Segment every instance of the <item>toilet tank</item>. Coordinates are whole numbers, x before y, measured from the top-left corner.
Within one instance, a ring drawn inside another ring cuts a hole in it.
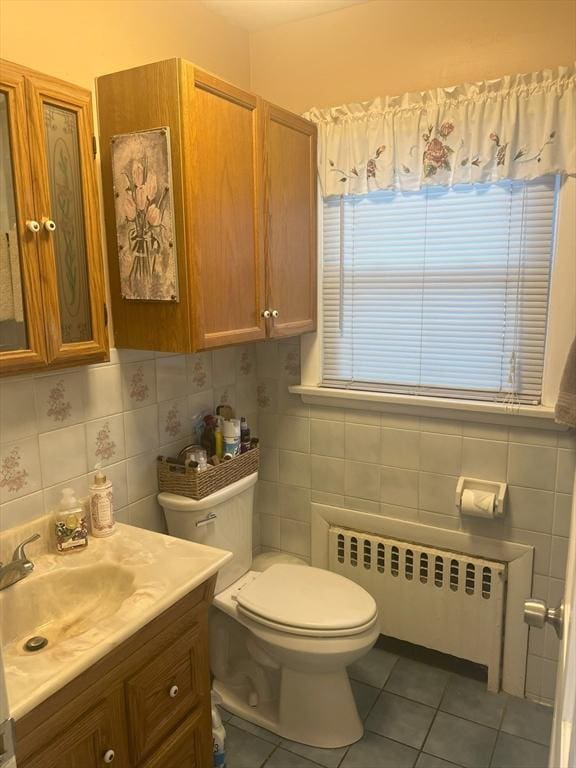
[[[219,572],[216,585],[216,592],[223,590],[239,578],[250,569],[252,561],[252,531],[254,492],[257,476],[256,472],[200,500],[196,500],[175,494],[162,492],[158,496],[158,501],[164,510],[169,535],[226,550],[233,552],[233,557]]]

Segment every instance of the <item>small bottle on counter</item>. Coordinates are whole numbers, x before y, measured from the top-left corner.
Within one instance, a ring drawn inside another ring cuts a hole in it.
[[[63,554],[87,548],[88,543],[88,531],[86,511],[82,503],[77,500],[74,489],[70,488],[64,488],[59,506],[54,513],[54,531],[56,552]]]
[[[113,534],[115,529],[115,524],[113,512],[113,491],[111,481],[108,481],[104,473],[99,470],[95,474],[93,484],[89,487],[90,497],[89,505],[90,509],[91,529],[93,537],[100,538]]]
[[[250,451],[250,429],[247,423],[246,417],[241,417],[240,430],[240,452],[243,453]]]

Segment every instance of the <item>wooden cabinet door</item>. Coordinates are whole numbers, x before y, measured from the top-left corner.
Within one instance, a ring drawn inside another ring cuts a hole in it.
[[[130,734],[131,752],[134,762],[139,763],[144,756],[158,746],[182,719],[191,712],[198,703],[202,693],[202,682],[199,675],[199,659],[205,661],[199,625],[195,625],[164,650],[153,658],[126,682],[125,693]]]
[[[196,349],[222,346],[265,338],[266,329],[263,317],[264,283],[262,213],[262,117],[259,99],[198,70],[188,67],[193,73],[193,87],[188,86],[185,93],[191,93],[193,109],[184,113],[184,141],[190,149],[186,162],[186,181],[188,197],[193,203],[194,221],[190,223],[189,238],[194,254],[191,281],[194,345]]]
[[[209,707],[204,707],[195,710],[193,714],[187,718],[149,759],[140,768],[206,768],[212,765],[211,722]]]
[[[105,302],[99,207],[92,145],[93,135],[90,91],[30,71],[26,77],[30,153],[36,209],[41,228],[38,234],[49,362],[67,363],[92,362],[107,358],[108,344],[105,317]]]
[[[36,220],[30,171],[25,99],[25,80],[20,68],[7,62],[0,61],[0,151],[1,157],[0,188],[0,373],[11,373],[46,366],[46,353],[44,324],[37,242],[38,235],[27,228],[26,223]]]
[[[266,104],[266,121],[265,158],[267,185],[266,261],[268,294],[267,305],[273,316],[270,322],[270,337],[291,336],[314,330],[316,326],[316,283],[317,263],[316,238],[316,129],[313,124],[291,113],[272,105]]]
[[[17,757],[19,768],[101,768],[106,765],[105,754],[114,768],[129,768],[129,763],[125,739],[125,723],[123,719],[122,697],[121,692],[117,691],[109,697],[101,701],[77,720],[70,724],[62,723],[63,729],[53,740],[39,748],[32,757],[22,762]]]

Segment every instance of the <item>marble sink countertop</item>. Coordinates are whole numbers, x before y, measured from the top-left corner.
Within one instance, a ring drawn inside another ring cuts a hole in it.
[[[229,552],[124,524],[118,524],[114,535],[104,539],[89,538],[89,545],[85,550],[63,556],[46,551],[46,539],[29,546],[27,552],[35,567],[31,575],[0,592],[0,611],[8,616],[16,603],[18,610],[30,610],[25,598],[32,592],[38,600],[42,598],[42,578],[52,573],[66,571],[73,585],[74,576],[86,578],[87,569],[96,567],[94,573],[106,573],[102,566],[119,567],[133,579],[131,593],[120,604],[116,611],[105,616],[87,630],[33,653],[23,652],[21,638],[15,642],[7,622],[3,629],[2,649],[11,717],[19,719],[195,588],[218,571],[233,555]],[[30,529],[45,533],[47,529],[40,520],[36,527],[27,525],[19,541],[29,535]],[[60,599],[66,601],[66,589]]]

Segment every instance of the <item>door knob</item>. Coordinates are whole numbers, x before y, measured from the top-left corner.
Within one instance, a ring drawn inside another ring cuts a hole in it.
[[[564,607],[562,602],[555,609],[549,609],[545,601],[531,598],[525,601],[524,606],[524,621],[531,626],[538,628],[543,628],[547,622],[554,627],[558,638],[562,638],[563,628]]]
[[[37,221],[33,220],[27,220],[26,223],[26,227],[30,232],[34,233],[38,233],[40,230],[40,225]]]
[[[277,318],[279,315],[279,311],[275,309],[271,312],[273,318]]]
[[[56,228],[56,225],[54,221],[50,219],[45,218],[44,220],[43,218],[43,225],[46,231],[50,232],[54,232]]]
[[[263,310],[261,314],[263,318],[268,319],[271,317],[271,313],[270,310],[266,309],[267,310]]]
[[[110,749],[106,750],[103,756],[103,762],[107,764],[109,764],[113,762],[115,758],[115,752],[113,749]]]

